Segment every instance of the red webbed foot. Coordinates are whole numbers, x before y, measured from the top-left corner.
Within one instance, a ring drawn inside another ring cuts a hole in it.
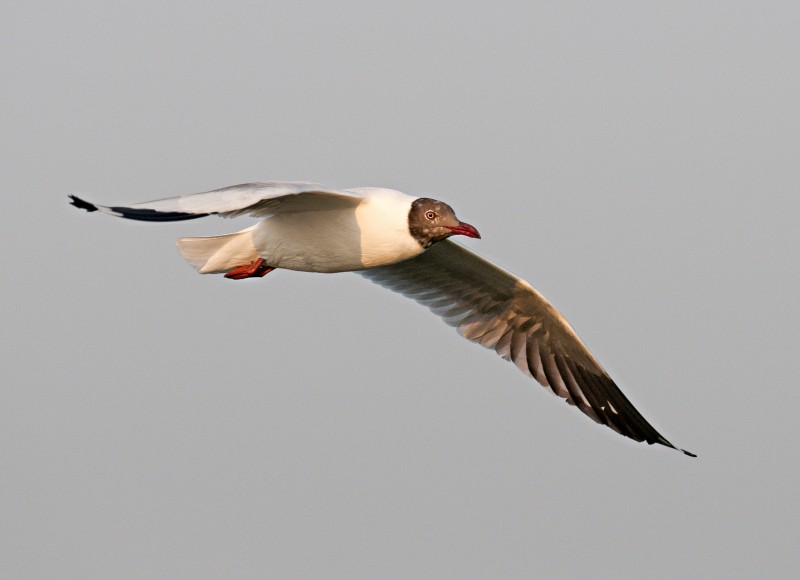
[[[260,258],[248,264],[234,268],[224,275],[226,278],[238,280],[253,277],[262,277],[275,269],[267,265],[264,259]]]

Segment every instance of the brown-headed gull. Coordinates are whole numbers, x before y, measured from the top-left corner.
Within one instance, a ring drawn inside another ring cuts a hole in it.
[[[83,209],[143,221],[177,221],[215,215],[226,217],[249,215],[265,219],[251,227],[228,235],[179,239],[176,246],[185,259],[201,273],[222,273],[229,279],[260,277],[277,268],[314,272],[356,271],[370,280],[422,303],[459,331],[466,338],[491,349],[599,423],[637,441],[664,445],[694,456],[672,444],[647,422],[611,379],[560,313],[528,283],[448,239],[455,234],[479,238],[476,228],[459,220],[450,206],[434,199],[414,197],[391,189],[375,188],[331,189],[309,182],[257,182],[126,206],[99,206],[70,195],[72,204]]]

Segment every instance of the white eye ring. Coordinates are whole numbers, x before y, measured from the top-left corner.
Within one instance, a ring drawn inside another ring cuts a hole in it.
[[[425,214],[426,219],[432,221],[436,216],[435,212],[428,210]]]

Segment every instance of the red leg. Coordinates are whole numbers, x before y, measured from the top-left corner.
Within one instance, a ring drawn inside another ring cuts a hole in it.
[[[251,277],[262,277],[275,269],[275,268],[268,266],[262,257],[257,259],[249,264],[237,267],[231,270],[224,275],[226,278],[239,280]]]

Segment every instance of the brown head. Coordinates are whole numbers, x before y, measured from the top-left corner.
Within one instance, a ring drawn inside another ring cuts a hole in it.
[[[453,235],[463,235],[474,238],[480,238],[478,231],[472,226],[459,220],[450,206],[437,200],[429,198],[417,198],[412,203],[408,218],[410,234],[420,243],[423,248],[427,249],[435,243],[443,240]]]

